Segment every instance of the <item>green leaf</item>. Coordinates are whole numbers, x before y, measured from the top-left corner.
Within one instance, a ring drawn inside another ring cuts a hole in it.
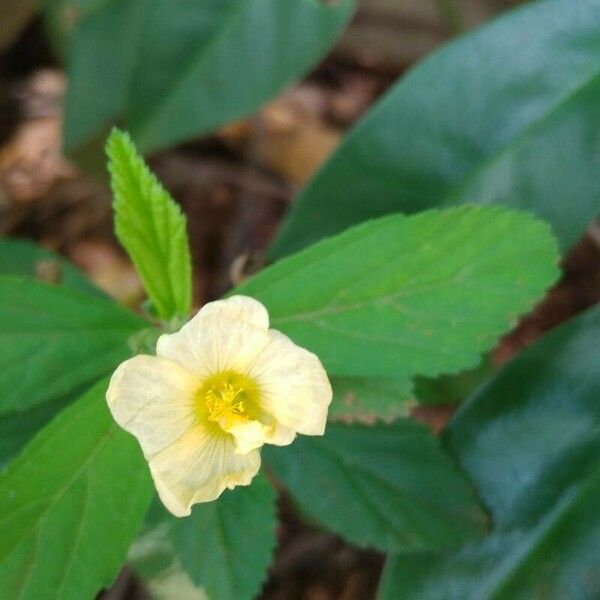
[[[341,32],[353,12],[355,0],[342,0],[331,7],[316,0],[225,0],[157,2],[148,3],[143,0],[99,1],[101,2],[53,0],[50,4],[50,21],[56,21],[56,12],[77,15],[68,50],[69,85],[66,101],[66,145],[70,149],[80,146],[119,116],[123,116],[137,143],[146,151],[187,139],[249,114],[311,68],[324,54]]]
[[[410,381],[406,379],[395,380],[389,379],[351,377],[334,377],[331,381],[334,393],[328,416],[332,420],[339,420],[345,422],[359,422],[370,424],[380,419],[390,421],[398,417],[408,415],[408,404],[412,396],[412,386]]]
[[[510,600],[561,600],[565,599],[590,600],[600,597],[600,582],[597,575],[600,564],[600,513],[598,499],[600,492],[600,472],[581,491],[578,502],[565,507],[557,506],[557,514],[550,513],[547,519],[528,530],[498,533],[487,538],[481,543],[467,546],[455,554],[392,555],[387,561],[378,600]],[[585,527],[590,529],[582,531],[582,522]]]
[[[415,380],[414,392],[415,400],[424,405],[455,404],[459,404],[469,397],[474,391],[494,370],[494,365],[488,355],[477,367],[462,372],[458,374],[441,376],[435,379],[419,378]]]
[[[114,129],[107,142],[112,188],[114,196],[115,226],[117,237],[130,256],[160,317],[166,320],[176,316],[187,316],[190,310],[192,289],[191,278],[191,261],[186,226],[186,219],[179,207],[161,185],[137,152],[128,134]]]
[[[574,243],[597,212],[600,189],[596,156],[597,140],[592,133],[600,120],[600,7],[595,0],[551,0],[529,4],[442,48],[406,75],[353,130],[297,200],[272,249],[272,257],[280,257],[356,223],[391,212],[414,213],[433,207],[467,202],[502,203],[532,211],[552,224],[563,249]]]
[[[20,275],[44,280],[50,283],[56,283],[83,292],[104,296],[103,292],[89,281],[85,275],[72,265],[69,261],[54,253],[26,240],[4,238],[0,240],[0,275]]]
[[[156,494],[145,517],[144,525],[139,535],[129,549],[127,560],[138,576],[147,581],[169,568],[177,561],[170,534],[170,527],[173,522],[172,517],[167,513]],[[158,515],[158,520],[154,523],[154,513]]]
[[[475,393],[451,421],[447,434],[447,442],[463,467],[476,484],[481,497],[492,512],[497,526],[505,528],[539,518],[568,490],[600,467],[600,372],[600,307],[596,307],[549,334],[502,369]]]
[[[27,240],[5,238],[0,240],[0,275],[18,275],[36,278],[49,283],[53,282],[66,287],[96,296],[105,297],[104,293],[87,279],[85,275],[64,258]],[[0,419],[0,470],[4,467],[9,461],[46,423],[75,398],[80,395],[80,389],[58,399],[13,414],[3,415]]]
[[[210,597],[219,600],[250,600],[256,596],[265,577],[276,542],[275,529],[277,524],[275,494],[264,476],[258,475],[249,487],[240,487],[226,493],[217,501],[195,506],[190,518],[177,520],[170,528],[176,552],[187,573],[196,584],[205,588]]]
[[[129,545],[139,528],[152,495],[152,487],[146,464],[135,441],[115,425],[108,411],[104,397],[107,382],[103,381],[61,414],[35,438],[0,477],[0,588],[4,597],[26,600],[75,600],[94,597],[101,588],[111,583],[123,562]]]
[[[156,496],[146,516],[144,529],[129,549],[127,563],[143,581],[145,587],[149,592],[153,600],[209,600],[204,590],[194,585],[189,576],[184,570],[176,556],[170,531],[175,519],[167,513]]]
[[[0,470],[25,446],[27,442],[59,412],[74,399],[69,395],[64,398],[42,404],[21,412],[0,416]]]
[[[303,512],[359,546],[374,546],[383,550],[396,549],[404,551],[456,546],[484,532],[484,518],[473,498],[466,483],[447,455],[440,449],[437,439],[423,426],[408,420],[400,420],[392,424],[368,426],[330,424],[324,438],[300,437],[288,448],[265,447],[262,452],[266,462],[289,490]]]
[[[496,532],[481,544],[470,546],[454,555],[401,557],[391,560],[383,583],[381,598],[472,600],[548,598],[600,598],[600,446],[600,378],[597,373],[600,362],[600,307],[596,307],[549,334],[510,363],[474,394],[453,419],[448,430],[447,441],[493,514]]]
[[[515,320],[517,316],[530,308],[557,276],[557,251],[548,227],[526,214],[497,207],[461,207],[440,211],[431,211],[414,216],[393,215],[361,225],[277,263],[237,288],[235,292],[252,296],[263,302],[269,310],[272,325],[318,355],[331,375],[393,378],[397,382],[408,381],[417,374],[430,376],[457,371],[477,364],[481,356]]]
[[[22,411],[49,401],[57,400],[104,375],[130,354],[127,338],[144,326],[144,321],[109,300],[63,287],[51,285],[16,276],[0,276],[0,394],[0,414]]]

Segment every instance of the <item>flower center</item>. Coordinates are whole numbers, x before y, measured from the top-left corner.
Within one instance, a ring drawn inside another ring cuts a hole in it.
[[[259,393],[257,386],[250,378],[238,373],[228,371],[211,376],[205,382],[199,392],[199,404],[198,408],[201,416],[220,426],[223,430],[227,431],[237,423],[250,421],[256,419],[259,411],[258,407]]]
[[[206,403],[209,413],[209,420],[219,422],[223,419],[229,420],[238,417],[245,417],[244,400],[239,398],[243,393],[243,388],[237,388],[231,384],[226,384],[220,387],[213,386],[206,394]]]

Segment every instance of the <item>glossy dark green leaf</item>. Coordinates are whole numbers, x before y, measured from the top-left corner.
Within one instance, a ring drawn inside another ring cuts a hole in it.
[[[108,382],[103,381],[73,405],[66,409],[38,435],[0,477],[0,587],[3,598],[30,600],[76,600],[92,598],[115,578],[124,559],[129,545],[139,528],[152,495],[152,486],[147,466],[135,440],[115,425],[109,413],[104,396]]]
[[[238,287],[235,292],[255,297],[267,306],[273,327],[286,333],[297,343],[316,353],[323,362],[330,375],[382,377],[408,382],[416,375],[430,376],[457,371],[477,364],[483,351],[489,349],[520,313],[528,310],[557,276],[557,249],[547,226],[529,215],[500,207],[464,206],[440,211],[430,211],[414,216],[393,215],[363,224],[278,262]]]
[[[474,394],[452,420],[446,440],[492,513],[496,530],[489,539],[451,555],[391,558],[382,587],[382,598],[470,600],[547,598],[590,599],[600,597],[600,399],[600,307],[596,307],[549,334],[510,363]]]
[[[567,491],[600,467],[600,308],[595,308],[549,334],[505,367],[474,394],[452,420],[447,433],[448,444],[477,487],[482,499],[493,513],[496,525],[504,528],[537,519]]]
[[[485,539],[482,543],[468,545],[455,554],[437,555],[430,553],[415,555],[393,555],[388,559],[377,600],[538,600],[593,600],[600,597],[600,579],[598,575],[600,563],[600,513],[598,498],[600,491],[600,472],[596,473],[579,492],[579,502],[561,504],[540,523],[525,531],[500,532]]]
[[[185,0],[131,0],[90,2],[86,0],[53,0],[50,4],[50,19],[55,22],[57,13],[69,16],[73,29],[68,51],[69,85],[66,101],[66,142],[69,149],[79,146],[120,115],[124,116],[128,127],[144,151],[186,139],[248,114],[305,72],[323,55],[340,33],[353,12],[354,0],[342,0],[331,5],[313,0],[207,0],[192,2]]]
[[[102,291],[90,282],[85,275],[64,258],[32,242],[20,239],[5,239],[0,239],[0,275],[19,275],[39,279],[48,283],[54,283],[85,292],[98,295],[104,295]]]
[[[484,518],[472,496],[465,480],[440,448],[437,440],[425,427],[408,420],[400,420],[392,424],[367,426],[329,424],[324,438],[300,437],[288,448],[264,447],[263,457],[276,476],[280,479],[304,513],[359,546],[374,546],[382,549],[417,550],[456,546],[482,533],[484,528]]]
[[[273,247],[272,257],[279,257],[358,222],[392,212],[412,213],[436,206],[466,202],[503,203],[534,212],[551,223],[563,247],[571,246],[599,210],[600,184],[597,161],[597,124],[600,120],[600,4],[595,0],[549,0],[534,2],[441,49],[410,72],[361,121],[300,196]]]
[[[22,411],[49,401],[57,400],[104,375],[130,354],[127,340],[134,333],[144,327],[144,321],[111,301],[98,296],[17,276],[0,276],[0,399],[0,414]]]
[[[275,531],[277,521],[274,491],[264,476],[258,475],[250,485],[226,492],[215,502],[196,505],[189,518],[176,520],[171,527],[171,534],[178,559],[192,580],[207,591],[210,597],[216,600],[250,600],[256,596],[265,577],[276,542]]]

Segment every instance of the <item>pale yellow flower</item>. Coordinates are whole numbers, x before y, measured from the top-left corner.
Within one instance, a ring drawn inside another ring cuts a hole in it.
[[[228,299],[209,303],[177,333],[161,335],[157,344],[157,356],[139,355],[122,363],[113,374],[107,393],[107,401],[114,418],[123,428],[137,437],[149,465],[159,496],[167,508],[176,516],[189,516],[193,503],[213,501],[227,488],[249,484],[260,468],[260,448],[263,444],[286,445],[293,441],[297,433],[308,435],[323,435],[332,392],[326,373],[316,355],[296,345],[282,333],[269,329],[268,310],[259,302],[246,296],[235,296]]]

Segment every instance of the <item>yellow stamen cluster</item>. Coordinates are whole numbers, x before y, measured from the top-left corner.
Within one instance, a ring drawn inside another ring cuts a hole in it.
[[[230,383],[226,383],[219,387],[213,386],[207,391],[205,398],[208,415],[209,420],[217,423],[224,429],[230,427],[236,419],[248,419],[244,409],[244,400],[237,398],[245,392],[242,387],[239,388]]]
[[[197,398],[200,415],[212,422],[218,424],[222,430],[228,431],[237,423],[250,421],[256,419],[259,400],[259,394],[257,386],[250,378],[235,372],[222,372],[212,376],[207,380],[199,391]]]

